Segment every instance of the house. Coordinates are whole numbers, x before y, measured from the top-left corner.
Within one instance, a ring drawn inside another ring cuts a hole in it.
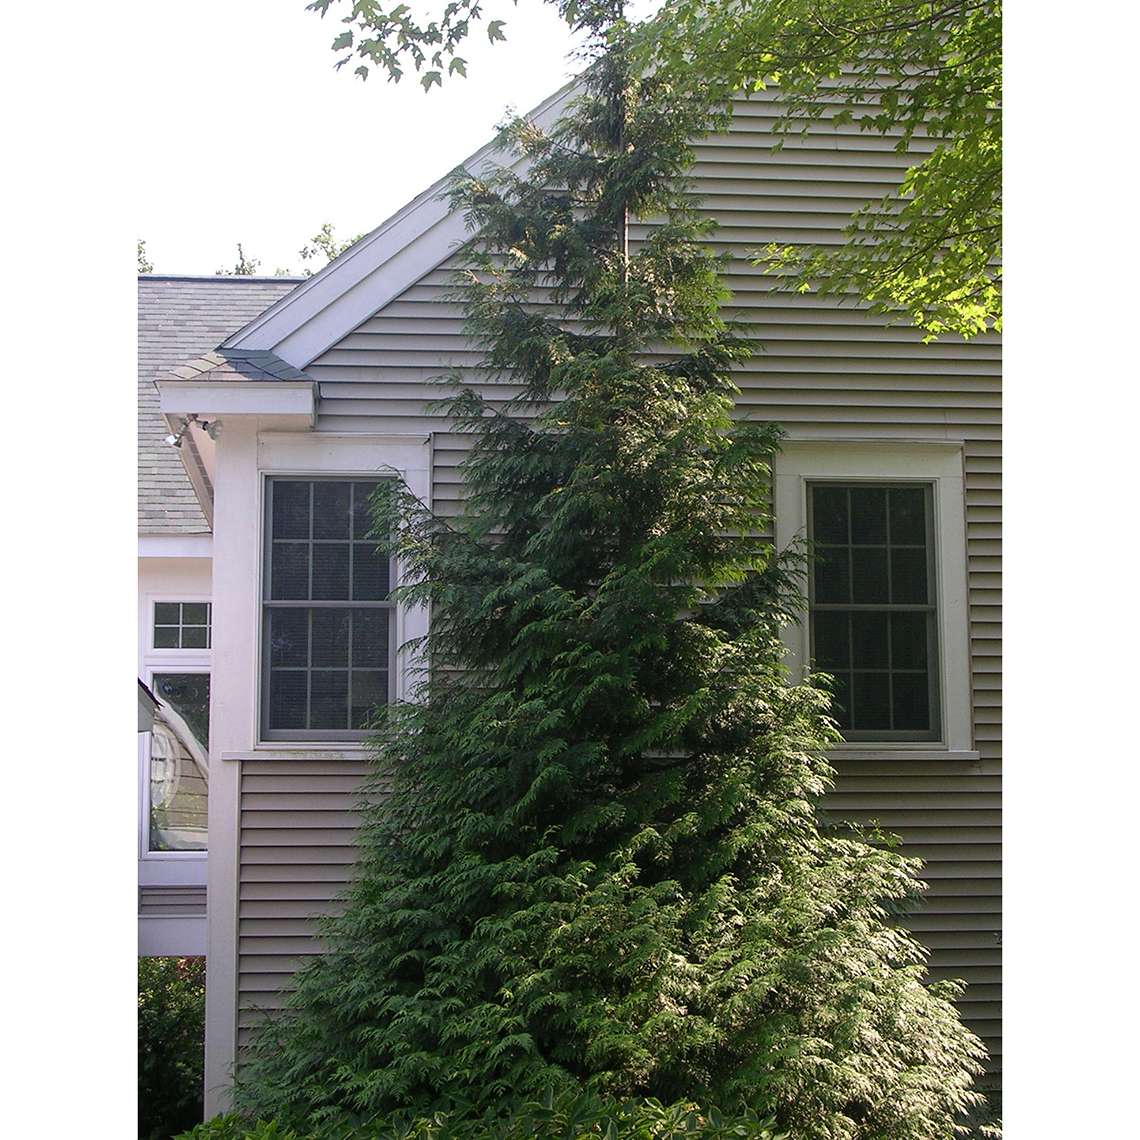
[[[202,722],[205,684],[189,680],[164,693],[164,677],[209,672],[207,927],[207,1113],[224,1108],[233,1067],[257,1019],[273,1011],[300,960],[316,950],[311,919],[327,911],[351,871],[354,795],[366,763],[358,724],[371,701],[403,695],[408,673],[399,645],[425,627],[426,617],[386,602],[386,575],[355,527],[355,508],[370,483],[395,471],[439,514],[459,511],[465,438],[426,404],[438,394],[429,381],[450,367],[474,371],[480,358],[463,337],[460,311],[443,294],[465,224],[440,198],[437,183],[316,275],[303,281],[141,278],[140,293],[154,292],[153,343],[139,382],[180,447],[147,447],[150,531],[140,543],[140,675],[191,731]],[[861,568],[857,597],[848,582],[817,577],[809,619],[788,635],[790,660],[823,659],[846,687],[849,721],[834,760],[840,777],[827,806],[835,815],[881,824],[927,861],[928,906],[905,920],[931,950],[933,975],[965,978],[964,1017],[990,1047],[990,1085],[1000,1076],[1000,363],[996,336],[922,344],[914,330],[824,298],[780,295],[745,253],[770,242],[835,240],[853,208],[888,191],[911,160],[885,139],[822,125],[773,154],[771,96],[738,102],[730,129],[698,143],[694,188],[721,225],[714,242],[731,253],[732,314],[753,327],[765,349],[739,370],[740,412],[782,423],[789,435],[776,469],[777,542],[804,532],[844,549]],[[144,891],[164,890],[149,906],[202,906],[203,853],[184,849],[165,853],[166,880],[149,857]],[[168,824],[175,843],[200,843],[200,817],[189,809]],[[533,112],[541,123],[555,120],[569,95],[564,89]],[[199,757],[174,719],[165,723],[190,755],[188,798]],[[467,164],[517,161],[487,146]],[[852,642],[849,617],[857,603],[864,635]],[[353,636],[337,631],[348,613]]]

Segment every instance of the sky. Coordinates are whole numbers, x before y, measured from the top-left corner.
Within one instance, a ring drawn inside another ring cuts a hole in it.
[[[149,258],[158,273],[208,274],[236,262],[236,243],[261,262],[258,273],[302,269],[298,250],[328,221],[340,239],[366,233],[488,141],[509,106],[525,113],[560,87],[572,74],[570,33],[550,6],[527,0],[514,7],[505,0],[487,0],[487,18],[505,19],[508,42],[490,45],[480,25],[462,53],[468,63],[468,79],[456,77],[425,94],[410,70],[397,86],[376,71],[363,83],[347,67],[337,72],[330,42],[341,29],[334,10],[323,19],[305,8],[305,0],[140,0],[132,18],[143,81],[133,111],[138,175],[137,236],[146,240]]]

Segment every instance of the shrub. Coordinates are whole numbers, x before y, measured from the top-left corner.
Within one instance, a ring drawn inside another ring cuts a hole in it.
[[[549,1095],[541,1100],[522,1103],[506,1114],[491,1114],[474,1121],[462,1111],[436,1113],[409,1121],[393,1118],[363,1127],[300,1134],[273,1121],[253,1122],[236,1114],[216,1118],[197,1127],[176,1140],[529,1140],[538,1137],[578,1140],[601,1136],[608,1140],[669,1140],[674,1137],[690,1137],[699,1140],[724,1140],[747,1137],[756,1140],[782,1140],[770,1125],[748,1110],[725,1112],[687,1102],[665,1105],[655,1100],[615,1101],[588,1095]]]
[[[139,1111],[138,1134],[141,1140],[165,1140],[201,1121],[203,1104],[205,959],[200,957],[143,957],[138,960],[138,1081]]]

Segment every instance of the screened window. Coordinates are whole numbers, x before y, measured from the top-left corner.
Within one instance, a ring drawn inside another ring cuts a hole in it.
[[[389,598],[391,571],[389,557],[377,553],[375,541],[366,537],[372,525],[367,502],[376,482],[274,478],[267,483],[265,571],[264,575],[262,729],[265,739],[350,739],[362,737],[371,708],[389,701],[395,608]]]
[[[926,740],[939,738],[932,488],[924,484],[846,484],[818,483],[809,485],[809,532],[814,551],[809,593],[812,654],[816,668],[835,676],[835,716],[847,740]]]
[[[156,602],[154,606],[153,644],[155,649],[176,649],[180,648],[209,649],[211,644],[211,604],[207,602]]]

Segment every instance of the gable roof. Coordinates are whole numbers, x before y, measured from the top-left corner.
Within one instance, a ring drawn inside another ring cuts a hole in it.
[[[407,288],[444,261],[468,237],[463,213],[453,210],[444,197],[454,171],[424,191],[320,271],[225,340],[225,349],[265,349],[301,370]],[[520,172],[529,164],[516,154],[503,151],[496,139],[482,147],[457,167],[475,174],[495,164]],[[579,87],[575,78],[525,116],[541,128],[548,129],[563,113]]]
[[[304,279],[228,276],[214,277],[142,275],[138,278],[138,525],[139,534],[205,534],[210,530],[178,451],[163,442],[170,429],[159,411],[159,396],[153,381],[164,373],[211,352],[226,337],[293,290]],[[267,373],[287,365],[258,357],[255,365]],[[223,367],[245,367],[250,362],[225,361]]]

